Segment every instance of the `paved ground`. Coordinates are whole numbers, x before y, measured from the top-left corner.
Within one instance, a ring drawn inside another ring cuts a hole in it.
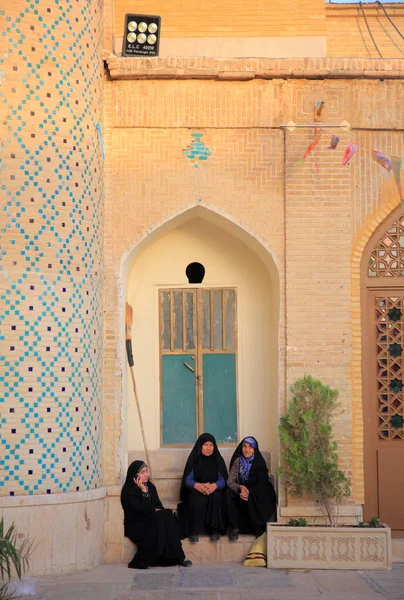
[[[93,570],[72,575],[35,578],[36,600],[239,600],[353,600],[404,600],[404,564],[395,565],[391,572],[335,571],[289,571],[271,570],[264,568],[246,568],[239,565],[220,564],[211,566],[196,565],[191,568],[155,568],[144,571],[132,571],[124,565],[105,565]]]

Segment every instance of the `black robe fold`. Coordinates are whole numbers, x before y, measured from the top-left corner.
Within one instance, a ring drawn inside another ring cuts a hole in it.
[[[121,493],[121,502],[124,512],[124,533],[137,547],[137,552],[128,567],[142,569],[155,565],[171,565],[180,564],[185,558],[181,542],[178,524],[171,510],[164,509],[158,496],[157,489],[151,481],[147,482],[149,495],[145,497],[137,485],[133,481],[133,477],[138,473],[137,463],[143,464],[139,461],[136,461],[129,467],[127,479]],[[137,467],[137,473],[133,474]]]
[[[227,469],[224,461],[218,449],[215,438],[210,434],[205,433],[198,438],[187,460],[183,475],[180,494],[180,503],[177,508],[181,527],[182,538],[191,534],[219,532],[224,533],[227,527],[226,510],[226,500],[225,489],[218,489],[210,495],[204,495],[194,489],[189,489],[185,484],[185,480],[189,473],[193,470],[196,483],[216,483],[219,472],[225,481],[227,480]],[[201,450],[203,444],[208,441],[212,442],[214,446],[214,453],[209,457],[205,457]]]
[[[260,535],[265,531],[266,525],[276,513],[276,508],[277,500],[275,491],[269,479],[267,466],[256,441],[257,446],[254,453],[254,457],[249,474],[248,480],[244,482],[237,481],[249,489],[249,496],[247,501],[243,500],[234,491],[229,488],[226,489],[229,526],[233,529],[238,529],[240,533]],[[243,440],[236,449],[230,461],[230,469],[237,457],[240,457],[242,448]]]

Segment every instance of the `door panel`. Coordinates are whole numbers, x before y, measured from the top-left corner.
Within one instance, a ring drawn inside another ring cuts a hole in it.
[[[162,430],[162,443],[166,445],[191,444],[202,431],[211,431],[221,443],[235,443],[237,439],[237,394],[236,367],[237,361],[236,290],[231,288],[183,288],[159,290],[161,374]]]
[[[366,520],[377,516],[394,530],[404,530],[404,514],[401,508],[404,491],[404,428],[403,413],[404,409],[403,394],[404,314],[404,294],[400,291],[386,288],[368,291],[366,296],[367,306],[367,326],[364,330],[363,340],[364,344],[363,381],[364,403],[364,435],[365,497],[364,516]]]
[[[196,386],[195,355],[189,354],[162,355],[162,398],[163,444],[174,444],[181,443],[192,444],[196,437]]]
[[[203,354],[203,412],[204,430],[213,434],[218,442],[223,443],[235,443],[237,439],[236,382],[236,365],[235,354]]]
[[[404,489],[404,449],[399,449],[389,448],[387,449],[379,449],[377,453],[378,457],[378,466],[379,480],[378,484],[379,498],[379,517],[382,522],[388,524],[391,529],[398,530],[404,530],[404,513],[403,509]]]

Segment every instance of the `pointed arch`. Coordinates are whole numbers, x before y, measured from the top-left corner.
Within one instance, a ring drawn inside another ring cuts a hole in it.
[[[365,499],[364,476],[364,443],[363,410],[362,359],[363,350],[362,335],[362,326],[363,288],[362,273],[363,265],[368,262],[372,247],[373,235],[376,242],[376,237],[384,222],[392,215],[398,214],[399,199],[396,194],[392,194],[386,202],[373,214],[368,218],[354,241],[351,259],[351,311],[352,333],[352,355],[351,372],[352,394],[352,421],[353,461],[352,470],[353,496],[356,504],[364,504]]]
[[[187,227],[193,224],[197,227],[198,222],[206,224],[220,232],[228,239],[232,238],[238,244],[246,249],[246,254],[252,254],[265,269],[271,282],[274,304],[273,309],[276,314],[276,327],[272,328],[275,340],[276,352],[272,352],[278,362],[276,366],[277,390],[272,400],[276,405],[276,411],[279,412],[279,403],[280,390],[283,389],[284,365],[280,357],[284,356],[283,347],[284,343],[280,325],[281,303],[283,297],[280,291],[280,279],[278,265],[278,259],[262,240],[258,238],[253,231],[248,230],[227,215],[221,214],[212,209],[200,206],[194,206],[184,211],[180,212],[144,233],[137,243],[127,250],[122,260],[121,271],[121,318],[122,326],[121,330],[122,340],[124,335],[123,322],[123,316],[124,304],[128,296],[129,285],[128,281],[131,273],[137,262],[142,260],[142,255],[149,252],[152,247],[161,243],[178,229]],[[123,421],[127,420],[127,399],[130,395],[129,384],[124,375],[122,406]],[[125,456],[128,447],[127,442],[124,438],[125,426],[123,422],[122,451]],[[158,422],[158,415],[156,414],[151,421]],[[122,352],[122,364],[125,364],[126,360]],[[277,421],[270,426],[276,428]],[[279,385],[279,379],[282,379],[282,385]],[[278,451],[278,444],[276,440],[276,451]],[[124,463],[127,456],[122,457]],[[186,267],[188,262],[184,258]],[[186,288],[188,282],[184,280]],[[158,283],[164,283],[159,279]],[[120,348],[124,348],[123,342]],[[259,361],[263,360],[259,356]]]

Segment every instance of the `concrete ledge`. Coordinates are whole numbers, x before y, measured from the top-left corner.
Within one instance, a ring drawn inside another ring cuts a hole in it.
[[[94,568],[102,563],[103,552],[105,488],[81,493],[30,496],[26,497],[4,498],[0,510],[0,518],[4,517],[6,528],[15,522],[19,540],[28,539],[32,544],[28,575],[40,575],[70,573]],[[80,496],[76,501],[75,495]],[[15,501],[11,505],[10,500]]]
[[[234,59],[195,57],[147,58],[121,58],[105,50],[103,56],[112,80],[127,79],[131,80],[144,79],[199,79],[222,80],[275,79],[282,78],[315,79],[402,79],[404,75],[404,59],[313,58],[285,59],[245,58]]]
[[[78,492],[74,492],[51,494],[44,494],[21,496],[10,496],[0,497],[0,509],[6,508],[34,506],[55,505],[85,502],[94,501],[105,497],[107,492],[106,488],[99,488]]]

